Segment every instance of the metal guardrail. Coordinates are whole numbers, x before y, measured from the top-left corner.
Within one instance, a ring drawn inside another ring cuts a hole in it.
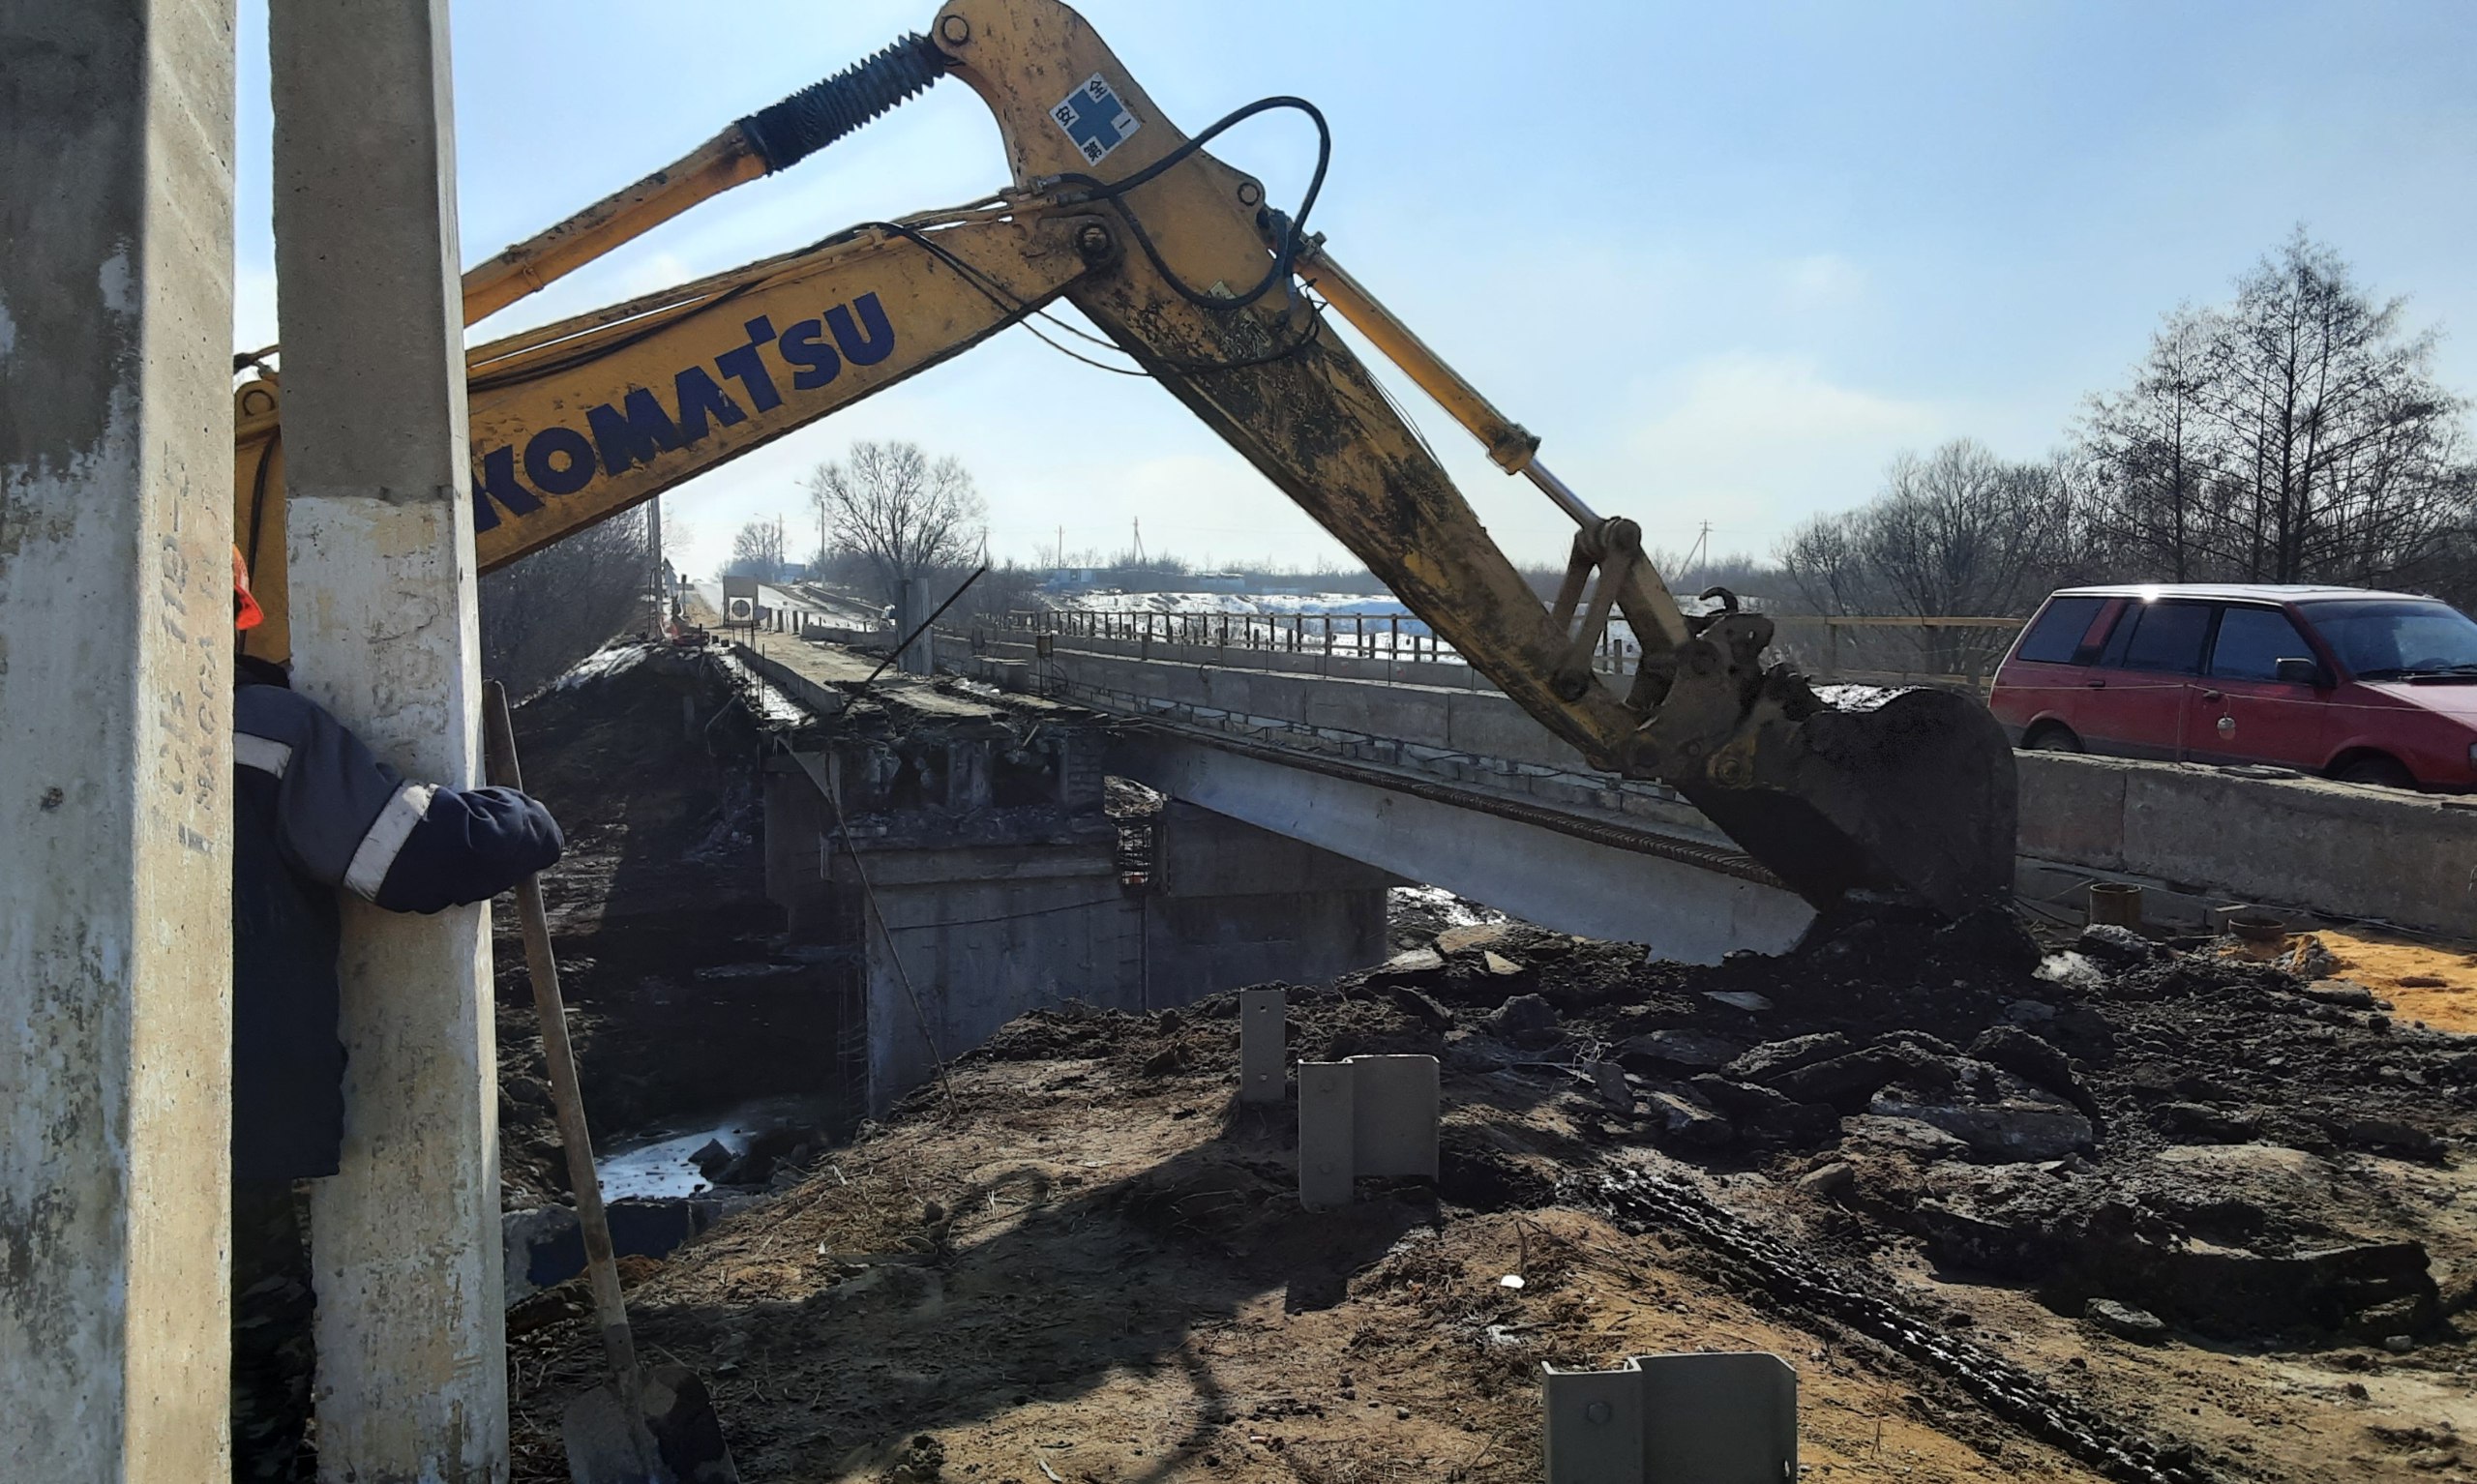
[[[1007,631],[1053,634],[1061,637],[1198,645],[1338,657],[1430,662],[1460,662],[1458,654],[1415,614],[1332,613],[1257,614],[1218,611],[1062,609],[1059,610],[1011,610],[1006,616]]]
[[[1221,611],[1061,609],[1009,611],[1004,621],[1006,633],[1357,659],[1459,664],[1462,657],[1415,615],[1353,613],[1249,614]],[[1771,614],[1780,635],[1775,643],[1813,678],[1826,682],[1945,685],[1985,693],[1995,666],[2025,620],[2010,617]],[[1875,636],[1905,633],[1932,639],[1955,631],[1984,631],[1989,638],[1947,644],[1918,643],[1920,665],[1886,664],[1909,655],[1883,653]],[[1611,674],[1630,674],[1639,648],[1614,620],[1595,659],[1595,668]]]

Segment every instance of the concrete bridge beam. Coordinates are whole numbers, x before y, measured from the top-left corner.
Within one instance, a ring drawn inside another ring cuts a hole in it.
[[[1813,909],[1793,893],[1661,857],[1617,847],[1518,820],[1155,732],[1126,738],[1113,756],[1110,769],[1172,796],[1418,881],[1439,885],[1535,923],[1584,935],[1645,944],[1663,959],[1711,964],[1736,948],[1775,954],[1793,946],[1813,921]]]

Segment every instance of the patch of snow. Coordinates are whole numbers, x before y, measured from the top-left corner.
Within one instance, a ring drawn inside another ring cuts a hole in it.
[[[761,724],[791,726],[803,725],[810,720],[808,712],[765,681],[737,655],[727,649],[707,650],[728,670],[732,672],[734,685],[745,695],[755,695]]]
[[[1501,924],[1511,920],[1507,914],[1472,902],[1441,887],[1430,885],[1411,885],[1391,888],[1388,893],[1392,909],[1397,912],[1416,905],[1437,912],[1440,923],[1448,928]]]
[[[553,690],[566,691],[623,673],[642,661],[647,651],[646,646],[632,641],[617,643],[597,651],[577,663],[554,683]]]

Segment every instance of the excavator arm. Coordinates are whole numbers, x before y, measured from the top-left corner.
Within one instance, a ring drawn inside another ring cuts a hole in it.
[[[820,246],[473,348],[467,362],[472,519],[478,569],[486,573],[654,497],[667,489],[967,350],[1049,301],[1112,254],[1108,236],[1086,238],[1096,218],[1067,212],[1022,218],[1002,204],[845,232]],[[248,554],[267,621],[243,638],[253,653],[279,660],[289,653],[288,586],[282,560],[281,378],[263,375],[241,387],[236,440],[239,541]]]
[[[2011,892],[2014,794],[2011,754],[1999,727],[1976,700],[1934,689],[1834,695],[1763,659],[1773,628],[1759,613],[1684,614],[1644,554],[1634,522],[1600,517],[1537,460],[1537,440],[1502,415],[1335,263],[1322,242],[1267,206],[1261,183],[1218,161],[1169,120],[1081,16],[1056,0],[952,0],[931,30],[863,66],[940,64],[979,94],[997,119],[1015,178],[1009,193],[957,213],[861,228],[809,250],[478,348],[470,357],[476,551],[487,571],[962,350],[1061,295],[1344,545],[1480,672],[1599,768],[1671,784],[1766,866],[1821,907],[1857,896],[1908,901],[1957,916]],[[1537,598],[1360,361],[1322,318],[1328,304],[1438,399],[1508,472],[1527,476],[1578,523],[1567,578],[1553,605]],[[725,188],[764,114],[631,190],[660,203],[641,212],[618,195],[485,267],[494,308],[536,257],[568,266],[683,208],[676,181]],[[263,538],[279,475],[272,386],[243,388],[242,528]],[[1623,695],[1588,663],[1611,615],[1624,616],[1645,652]]]

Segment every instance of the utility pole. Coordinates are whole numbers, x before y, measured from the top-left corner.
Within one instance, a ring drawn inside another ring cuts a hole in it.
[[[227,1477],[232,597],[229,589],[234,102],[234,0],[15,0],[0,12],[0,1476],[46,1484],[192,1484]]]
[[[646,512],[650,564],[650,583],[654,606],[653,635],[658,640],[665,630],[670,613],[669,589],[665,567],[662,534],[660,497],[647,501]]]

